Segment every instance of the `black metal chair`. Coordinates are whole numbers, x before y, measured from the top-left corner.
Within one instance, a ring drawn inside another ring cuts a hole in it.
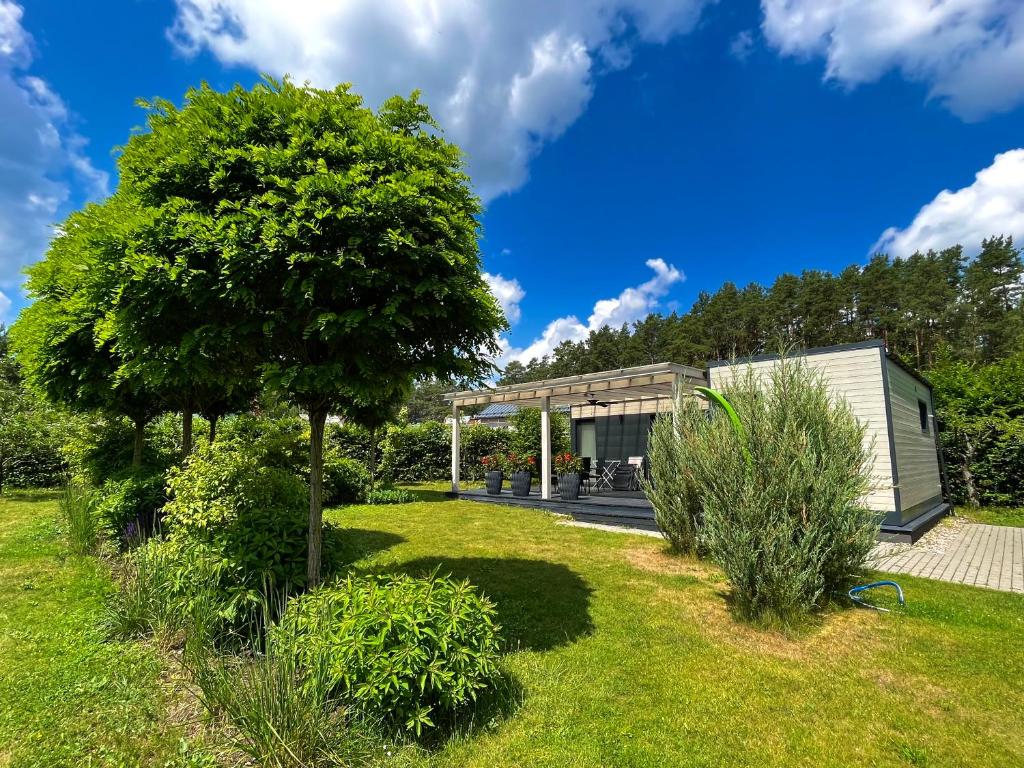
[[[585,487],[587,495],[590,493],[590,485],[592,477],[590,470],[591,470],[591,457],[582,457],[582,468],[580,474],[581,486]]]

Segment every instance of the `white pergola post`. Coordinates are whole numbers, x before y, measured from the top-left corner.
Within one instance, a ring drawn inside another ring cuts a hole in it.
[[[541,497],[546,500],[551,498],[551,459],[550,408],[550,397],[544,396],[541,402],[541,446],[542,450],[541,463]]]
[[[451,432],[452,440],[451,486],[452,493],[458,493],[460,489],[460,451],[461,425],[459,409],[458,405],[453,402],[452,411],[452,428]]]

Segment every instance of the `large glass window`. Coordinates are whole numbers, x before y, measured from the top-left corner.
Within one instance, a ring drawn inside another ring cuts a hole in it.
[[[596,466],[597,456],[596,425],[594,421],[577,421],[576,425],[577,433],[577,453],[581,456],[591,458],[591,466]]]

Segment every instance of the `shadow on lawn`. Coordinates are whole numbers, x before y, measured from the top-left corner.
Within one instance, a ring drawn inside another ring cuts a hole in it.
[[[387,568],[417,576],[429,574],[437,567],[439,575],[450,575],[457,579],[467,579],[495,603],[498,621],[509,650],[549,650],[590,634],[594,629],[589,610],[591,590],[580,576],[566,566],[545,561],[511,558],[423,558]]]
[[[345,572],[354,563],[375,553],[383,551],[406,541],[403,536],[385,531],[355,528],[333,527],[325,531],[324,546],[325,563],[329,563],[328,570],[330,574]]]

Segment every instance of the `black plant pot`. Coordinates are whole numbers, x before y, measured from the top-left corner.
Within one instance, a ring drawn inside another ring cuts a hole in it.
[[[511,476],[511,480],[512,492],[514,496],[524,497],[529,496],[532,479],[532,474],[528,471],[516,471]]]
[[[580,477],[579,473],[568,473],[558,475],[558,488],[560,496],[563,500],[576,500],[579,498],[580,484]]]
[[[502,471],[488,471],[485,473],[486,491],[488,495],[500,495],[504,478]]]

